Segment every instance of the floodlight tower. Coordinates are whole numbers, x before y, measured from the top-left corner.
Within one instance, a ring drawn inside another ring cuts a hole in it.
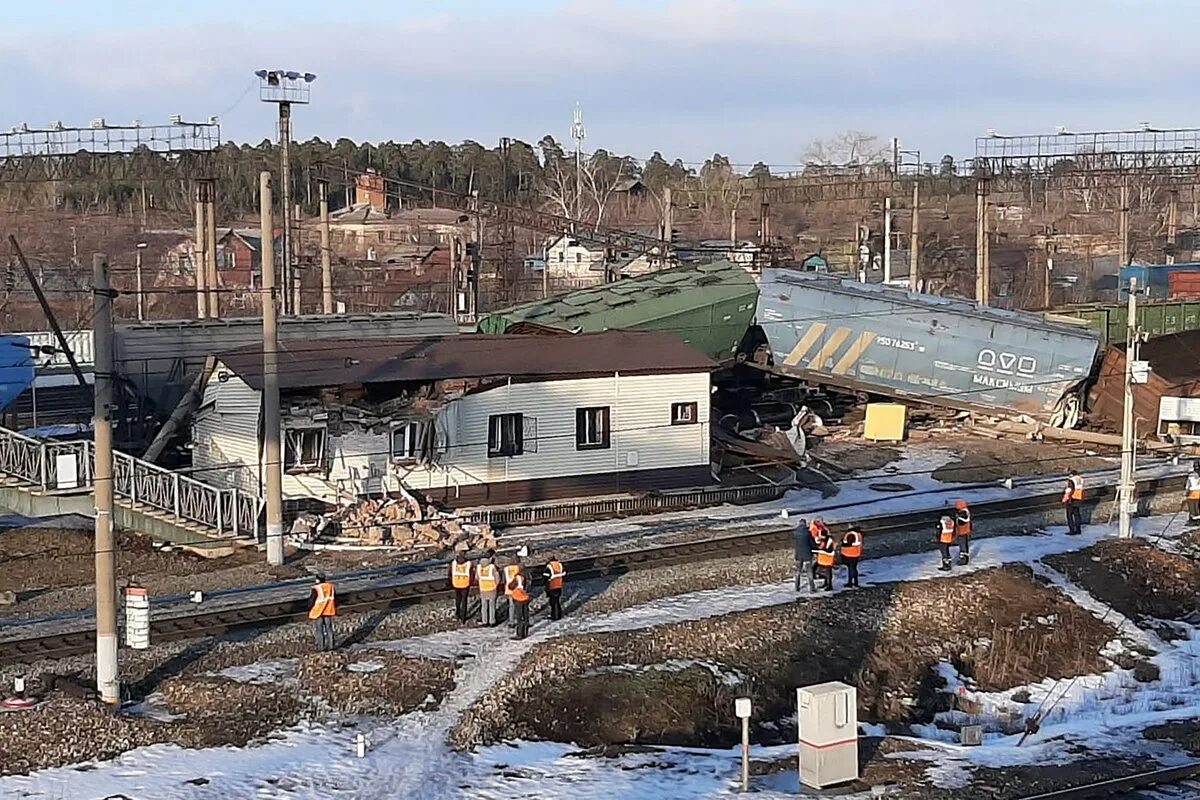
[[[575,143],[575,164],[576,174],[574,219],[579,221],[582,211],[582,185],[581,152],[586,133],[584,127],[582,110],[580,105],[577,101],[573,116],[573,122],[571,130],[571,135]]]
[[[279,123],[278,138],[281,151],[281,197],[283,230],[282,235],[282,291],[283,313],[300,313],[299,303],[290,304],[289,300],[294,292],[294,248],[292,232],[292,214],[290,168],[291,104],[308,104],[310,100],[310,84],[317,78],[315,74],[292,71],[260,69],[254,73],[260,80],[260,101],[277,104]],[[262,242],[261,247],[274,247],[272,242]]]

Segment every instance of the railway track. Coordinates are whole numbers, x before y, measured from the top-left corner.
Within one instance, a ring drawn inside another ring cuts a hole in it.
[[[747,532],[570,560],[565,565],[573,580],[614,577],[637,570],[737,556],[751,555],[791,547],[791,526],[779,526]],[[304,619],[307,614],[307,586],[297,585],[294,599],[253,602],[199,613],[151,616],[151,640],[157,643],[219,635],[236,630],[280,625]],[[400,582],[385,586],[339,590],[339,610],[344,613],[386,610],[448,598],[452,594],[446,585],[443,564],[424,571],[397,571]],[[0,665],[71,656],[92,652],[94,645],[94,624],[89,617],[82,617],[77,625],[50,634],[5,636],[0,642]],[[1054,508],[1059,505],[1059,492],[972,504],[976,519],[1011,516]],[[927,510],[898,515],[862,518],[860,522],[874,535],[933,527],[941,510]],[[1150,494],[1182,484],[1180,478],[1155,478],[1139,482],[1139,494]],[[1113,487],[1098,486],[1094,491],[1096,500],[1101,502],[1112,497]],[[21,625],[11,625],[8,630],[20,631]],[[835,532],[844,526],[832,525]]]
[[[1188,764],[1107,780],[1072,788],[1027,797],[1022,800],[1101,800],[1105,798],[1123,798],[1127,800],[1194,800],[1200,797],[1200,762],[1193,762]]]

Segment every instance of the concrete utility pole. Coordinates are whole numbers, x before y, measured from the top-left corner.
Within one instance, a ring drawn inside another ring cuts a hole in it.
[[[330,315],[334,313],[333,278],[332,273],[330,239],[330,225],[328,201],[328,181],[321,180],[318,184],[319,194],[320,235],[322,281],[322,307],[324,315]]]
[[[292,284],[292,271],[293,267],[292,254],[291,195],[290,165],[291,115],[291,103],[282,101],[279,105],[279,137],[281,156],[281,188],[282,246],[281,285],[283,289],[283,314],[296,313],[296,309],[290,307],[290,291]]]
[[[1165,263],[1170,264],[1176,263],[1176,250],[1178,234],[1178,193],[1173,190],[1170,194],[1167,219],[1167,251]]]
[[[193,255],[192,261],[195,274],[195,278],[197,305],[197,319],[204,319],[208,317],[207,272],[207,263],[205,255],[205,243],[207,239],[205,217],[205,210],[202,189],[202,182],[196,182],[195,187],[195,233]]]
[[[988,201],[988,185],[986,179],[979,179],[977,183],[977,214],[976,225],[977,231],[976,254],[976,301],[982,305],[988,305],[990,301],[990,265],[988,219],[987,207]]]
[[[95,536],[97,689],[103,702],[110,704],[119,703],[117,600],[115,568],[115,542],[113,534],[113,437],[111,417],[114,377],[112,299],[107,255],[93,254],[94,338],[94,462],[93,473],[95,508]]]
[[[1053,269],[1057,246],[1053,242],[1047,241],[1046,246],[1046,269],[1044,274],[1042,307],[1045,309],[1051,309],[1051,293]]]
[[[477,320],[479,293],[479,286],[483,262],[482,253],[484,232],[482,216],[479,212],[479,193],[476,189],[472,194],[471,205],[474,216],[474,228],[475,254],[470,259],[467,267],[468,287],[468,309],[469,319],[473,325]]]
[[[263,331],[263,397],[264,419],[264,457],[266,500],[266,539],[268,564],[275,566],[282,565],[284,560],[282,528],[282,478],[281,433],[278,370],[278,344],[273,235],[271,175],[265,171],[260,174],[260,202],[262,247],[261,288]]]
[[[730,238],[731,248],[736,248],[737,242],[737,208],[735,207],[731,209],[730,216]]]
[[[1122,183],[1120,197],[1119,222],[1120,252],[1120,266],[1127,266],[1130,262],[1129,196],[1128,177],[1124,177]]]
[[[1127,341],[1125,365],[1121,460],[1121,474],[1118,494],[1119,510],[1119,538],[1131,538],[1131,515],[1135,489],[1134,479],[1135,469],[1135,432],[1133,386],[1135,382],[1134,367],[1140,356],[1141,330],[1137,322],[1136,294],[1137,286],[1136,278],[1130,278],[1127,314]]]
[[[204,181],[207,188],[206,195],[206,224],[207,228],[206,257],[207,284],[209,293],[208,300],[208,310],[210,319],[220,317],[219,292],[219,285],[216,256],[215,181]]]
[[[147,242],[138,242],[136,246],[135,267],[136,285],[137,299],[136,303],[137,315],[139,321],[144,321],[145,317],[145,306],[143,288],[143,278],[142,265],[143,251],[147,246]]]
[[[892,274],[891,267],[892,241],[892,224],[893,220],[892,209],[892,199],[888,196],[885,200],[884,221],[884,248],[883,271],[883,281],[885,285],[890,284]]]
[[[920,188],[918,179],[913,185],[909,263],[909,289],[913,292],[919,291],[920,230]]]
[[[668,185],[663,191],[662,225],[663,229],[662,239],[668,243],[672,242],[673,222],[673,208],[672,189]],[[666,266],[669,253],[663,253],[663,266]]]

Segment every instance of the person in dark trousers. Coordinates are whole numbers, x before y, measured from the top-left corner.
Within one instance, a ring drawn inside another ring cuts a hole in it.
[[[520,556],[514,556],[509,559],[509,563],[504,566],[502,573],[502,585],[504,594],[507,600],[506,625],[509,627],[514,627],[516,623],[516,604],[508,587],[514,578],[522,569],[522,562]]]
[[[795,564],[796,568],[795,583],[795,591],[800,593],[803,580],[807,579],[809,593],[815,593],[815,586],[813,570],[814,547],[812,537],[808,529],[808,522],[804,519],[800,519],[793,532]]]
[[[958,548],[958,560],[960,564],[965,565],[969,563],[970,555],[970,538],[973,533],[973,524],[970,510],[966,500],[960,499],[955,502],[955,523]]]
[[[495,561],[495,551],[489,549],[476,567],[476,577],[480,601],[480,620],[483,625],[493,628],[497,623],[497,597],[500,584],[500,570]]]
[[[814,581],[819,575],[819,561],[818,556],[823,540],[831,535],[827,525],[819,517],[809,523],[808,528],[810,536],[812,553],[811,572]]]
[[[563,615],[561,603],[561,598],[564,586],[565,569],[558,557],[552,557],[550,561],[543,567],[542,574],[546,584],[548,602],[551,620],[556,621],[561,619]]]
[[[507,586],[510,599],[514,605],[515,625],[515,638],[519,640],[527,638],[529,627],[529,605],[531,597],[527,588],[527,576],[525,571],[522,567],[513,577]]]
[[[847,587],[859,588],[859,575],[858,566],[862,556],[864,539],[862,532],[857,526],[852,524],[843,535],[841,543],[841,558],[848,570]]]
[[[949,513],[945,513],[941,516],[938,523],[937,538],[941,555],[941,562],[940,571],[948,571],[952,569],[951,554],[951,547],[955,540],[955,524],[954,519]]]
[[[310,610],[308,615],[314,626],[314,633],[318,651],[327,651],[335,649],[335,639],[332,622],[336,612],[334,584],[320,574],[316,574],[310,596]]]
[[[449,576],[449,582],[455,593],[455,600],[456,616],[459,622],[466,623],[469,619],[469,597],[472,580],[472,565],[468,559],[465,551],[460,551],[450,565]]]
[[[1069,472],[1066,485],[1062,497],[1062,503],[1065,507],[1069,535],[1081,535],[1082,529],[1081,508],[1084,498],[1084,480],[1082,475],[1077,472]]]
[[[833,574],[836,563],[837,546],[832,536],[827,531],[823,535],[816,554],[816,561],[819,573],[823,581],[822,591],[833,591]]]

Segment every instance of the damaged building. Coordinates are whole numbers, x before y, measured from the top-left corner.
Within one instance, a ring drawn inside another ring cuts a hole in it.
[[[325,340],[293,345],[279,353],[284,499],[292,509],[351,504],[362,499],[415,493],[450,507],[527,502],[610,493],[692,487],[710,483],[710,373],[716,363],[670,334],[645,331],[611,331],[571,336],[478,335],[399,340]],[[262,494],[262,353],[254,346],[219,355],[193,423],[193,466],[226,485]]]

